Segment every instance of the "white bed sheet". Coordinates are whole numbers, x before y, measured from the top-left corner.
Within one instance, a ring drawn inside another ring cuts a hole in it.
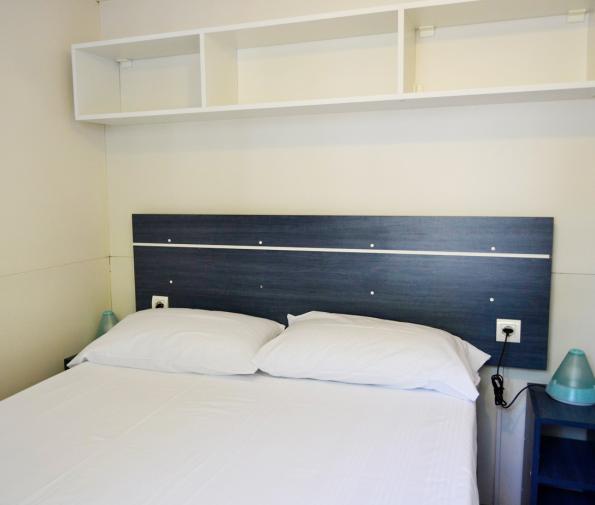
[[[474,403],[427,391],[403,391],[385,388],[305,380],[280,379],[262,375],[226,377],[175,374],[111,367],[85,363],[35,386],[0,403],[0,505],[38,504],[55,505],[147,505],[151,504],[266,505],[476,505],[478,501],[476,478],[476,427]]]

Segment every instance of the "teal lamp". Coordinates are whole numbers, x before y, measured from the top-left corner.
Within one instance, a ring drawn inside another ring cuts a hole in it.
[[[102,314],[96,334],[95,338],[98,338],[106,333],[114,326],[118,323],[118,319],[112,310],[105,310]]]
[[[595,404],[595,379],[592,371],[584,351],[577,349],[571,349],[567,354],[547,386],[546,391],[550,396],[556,400],[567,404],[581,406],[590,406]]]

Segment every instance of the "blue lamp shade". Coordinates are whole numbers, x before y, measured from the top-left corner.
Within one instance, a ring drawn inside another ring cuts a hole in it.
[[[546,388],[546,392],[554,399],[567,404],[582,406],[590,406],[595,404],[595,379],[585,353],[579,349],[571,349],[567,354]]]
[[[97,331],[95,339],[103,335],[119,322],[114,312],[110,310],[105,310],[102,314]]]

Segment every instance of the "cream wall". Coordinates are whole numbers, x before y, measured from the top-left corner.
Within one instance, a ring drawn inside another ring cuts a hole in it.
[[[113,38],[136,35],[224,25],[269,19],[314,14],[373,6],[392,5],[407,1],[404,0],[269,0],[101,0],[102,38]]]
[[[556,218],[549,368],[547,373],[507,369],[509,395],[528,381],[545,381],[571,346],[583,347],[595,365],[595,129],[595,101],[580,101],[392,111],[385,112],[116,127],[106,128],[113,305],[120,316],[134,310],[130,214],[137,212],[440,215],[547,216]],[[102,34],[105,38],[197,27],[382,4],[380,0],[276,0],[218,0],[105,0],[102,4]],[[478,407],[480,489],[483,504],[519,504],[525,400],[510,410],[496,414],[488,388],[490,369],[483,371],[483,395]]]
[[[23,0],[0,3],[0,59],[5,70],[0,81],[3,120],[0,126],[0,212],[2,219],[0,277],[0,399],[62,370],[62,358],[79,350],[92,336],[100,310],[109,306],[109,281],[104,131],[102,127],[77,124],[73,120],[69,50],[70,43],[94,39],[99,36],[99,14],[97,4],[92,0]]]

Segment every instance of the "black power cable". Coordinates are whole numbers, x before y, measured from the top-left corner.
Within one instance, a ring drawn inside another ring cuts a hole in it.
[[[508,340],[509,336],[514,333],[514,329],[510,327],[506,327],[502,330],[505,334],[505,338],[499,358],[497,367],[496,374],[492,375],[491,378],[494,394],[494,399],[495,405],[507,409],[513,405],[522,392],[533,386],[544,387],[539,385],[527,385],[518,392],[510,403],[506,402],[504,399],[504,378],[500,373],[500,369]]]

